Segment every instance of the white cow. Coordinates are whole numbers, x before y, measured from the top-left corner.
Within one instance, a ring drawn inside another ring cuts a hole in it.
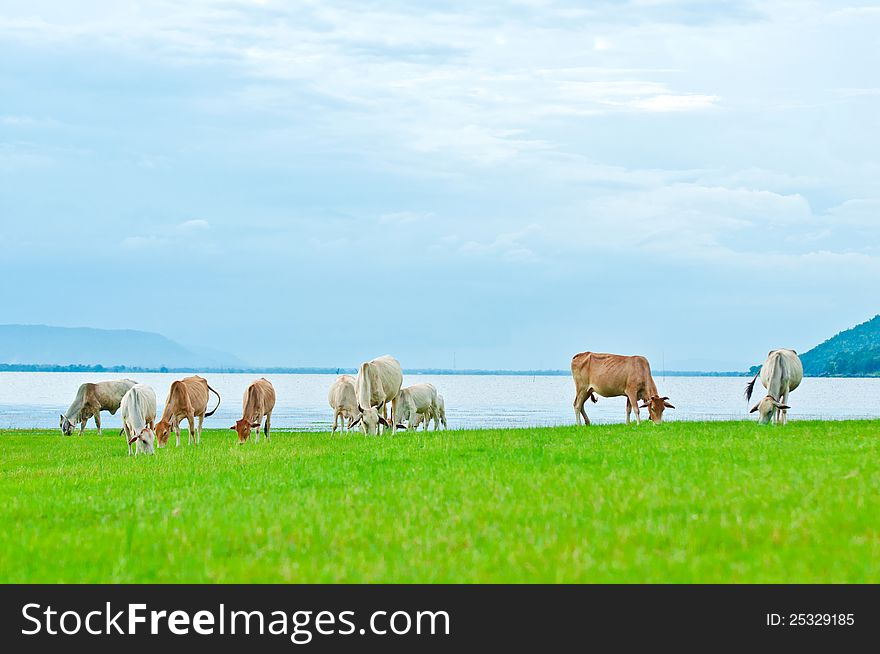
[[[122,398],[127,391],[138,382],[128,379],[115,380],[81,384],[79,388],[76,397],[65,414],[61,414],[59,426],[64,435],[71,435],[77,423],[80,424],[79,435],[82,435],[88,420],[94,417],[99,437],[102,432],[101,428],[100,411],[108,411],[113,415],[118,410]]]
[[[750,413],[758,412],[760,424],[768,424],[772,421],[776,424],[785,424],[787,420],[788,400],[789,393],[797,388],[803,379],[803,369],[802,364],[796,352],[789,349],[777,349],[769,352],[766,360],[758,373],[746,387],[746,399],[750,400],[758,375],[768,393],[761,401],[751,408]]]
[[[388,355],[384,355],[360,365],[356,382],[356,393],[359,415],[349,427],[360,424],[363,433],[373,435],[378,434],[379,425],[388,426],[387,404],[391,403],[391,416],[395,414],[397,400],[403,381],[402,368],[396,359]],[[392,433],[396,430],[392,421]],[[380,416],[378,409],[383,409]]]
[[[423,424],[424,426],[424,430],[427,431],[431,420],[434,420],[435,431],[437,428],[437,423],[438,419],[441,421],[444,429],[448,429],[445,411],[445,401],[442,395],[438,394],[437,397],[437,405],[435,415],[431,416],[427,411],[419,412],[413,425],[414,429]]]
[[[128,443],[129,455],[132,455],[132,445],[136,443],[135,453],[153,454],[155,434],[153,430],[156,416],[156,408],[157,404],[155,392],[150,386],[143,384],[136,384],[124,394],[120,404],[123,429]]]
[[[335,434],[339,421],[343,430],[350,429],[353,422],[359,415],[356,392],[356,380],[353,376],[345,374],[338,377],[329,389],[328,400],[330,406],[334,411],[334,420],[332,430]]]
[[[424,414],[427,428],[427,420],[433,417],[435,431],[437,427],[437,417],[438,395],[435,387],[429,383],[422,383],[401,389],[392,417],[392,422],[397,428],[412,429],[418,425],[418,414]]]

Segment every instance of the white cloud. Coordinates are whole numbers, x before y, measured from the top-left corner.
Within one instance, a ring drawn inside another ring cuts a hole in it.
[[[685,111],[708,108],[717,104],[720,99],[717,95],[707,95],[693,94],[681,95],[661,94],[645,98],[640,98],[628,101],[625,105],[633,108],[659,112],[668,111]]]
[[[489,256],[498,257],[504,261],[515,262],[533,262],[539,259],[528,244],[522,242],[527,240],[534,234],[540,231],[540,226],[533,224],[529,224],[518,230],[507,233],[501,233],[490,242],[481,242],[473,240],[466,241],[457,250],[464,255],[484,257]]]

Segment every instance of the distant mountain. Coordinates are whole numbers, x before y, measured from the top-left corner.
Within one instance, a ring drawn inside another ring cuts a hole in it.
[[[838,334],[800,356],[804,366],[805,375],[816,375],[849,376],[880,375],[880,314],[870,320]]]
[[[205,348],[187,348],[159,334],[132,330],[107,330],[88,328],[70,328],[41,325],[0,325],[0,363],[11,364],[78,365],[113,367],[118,366],[153,368],[164,367],[173,368],[194,367],[198,368],[245,367],[245,363],[231,354]]]

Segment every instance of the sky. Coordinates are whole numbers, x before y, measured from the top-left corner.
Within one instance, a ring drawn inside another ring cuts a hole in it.
[[[566,369],[574,353],[586,350],[647,355],[655,368],[740,370],[761,362],[771,347],[804,350],[880,311],[880,5],[855,2],[716,2],[697,0],[459,2],[89,1],[0,0],[0,322],[153,330],[182,343],[225,350],[256,366],[352,366],[380,354],[393,353],[406,367]]]

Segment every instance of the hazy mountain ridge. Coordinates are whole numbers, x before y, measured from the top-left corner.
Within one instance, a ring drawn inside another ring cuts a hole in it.
[[[0,325],[0,363],[16,365],[81,366],[100,366],[107,367],[120,366],[150,368],[213,367],[247,366],[245,362],[228,353],[201,348],[190,349],[157,333],[132,330],[107,330],[82,327],[76,328],[58,327],[43,325],[14,325]]]

